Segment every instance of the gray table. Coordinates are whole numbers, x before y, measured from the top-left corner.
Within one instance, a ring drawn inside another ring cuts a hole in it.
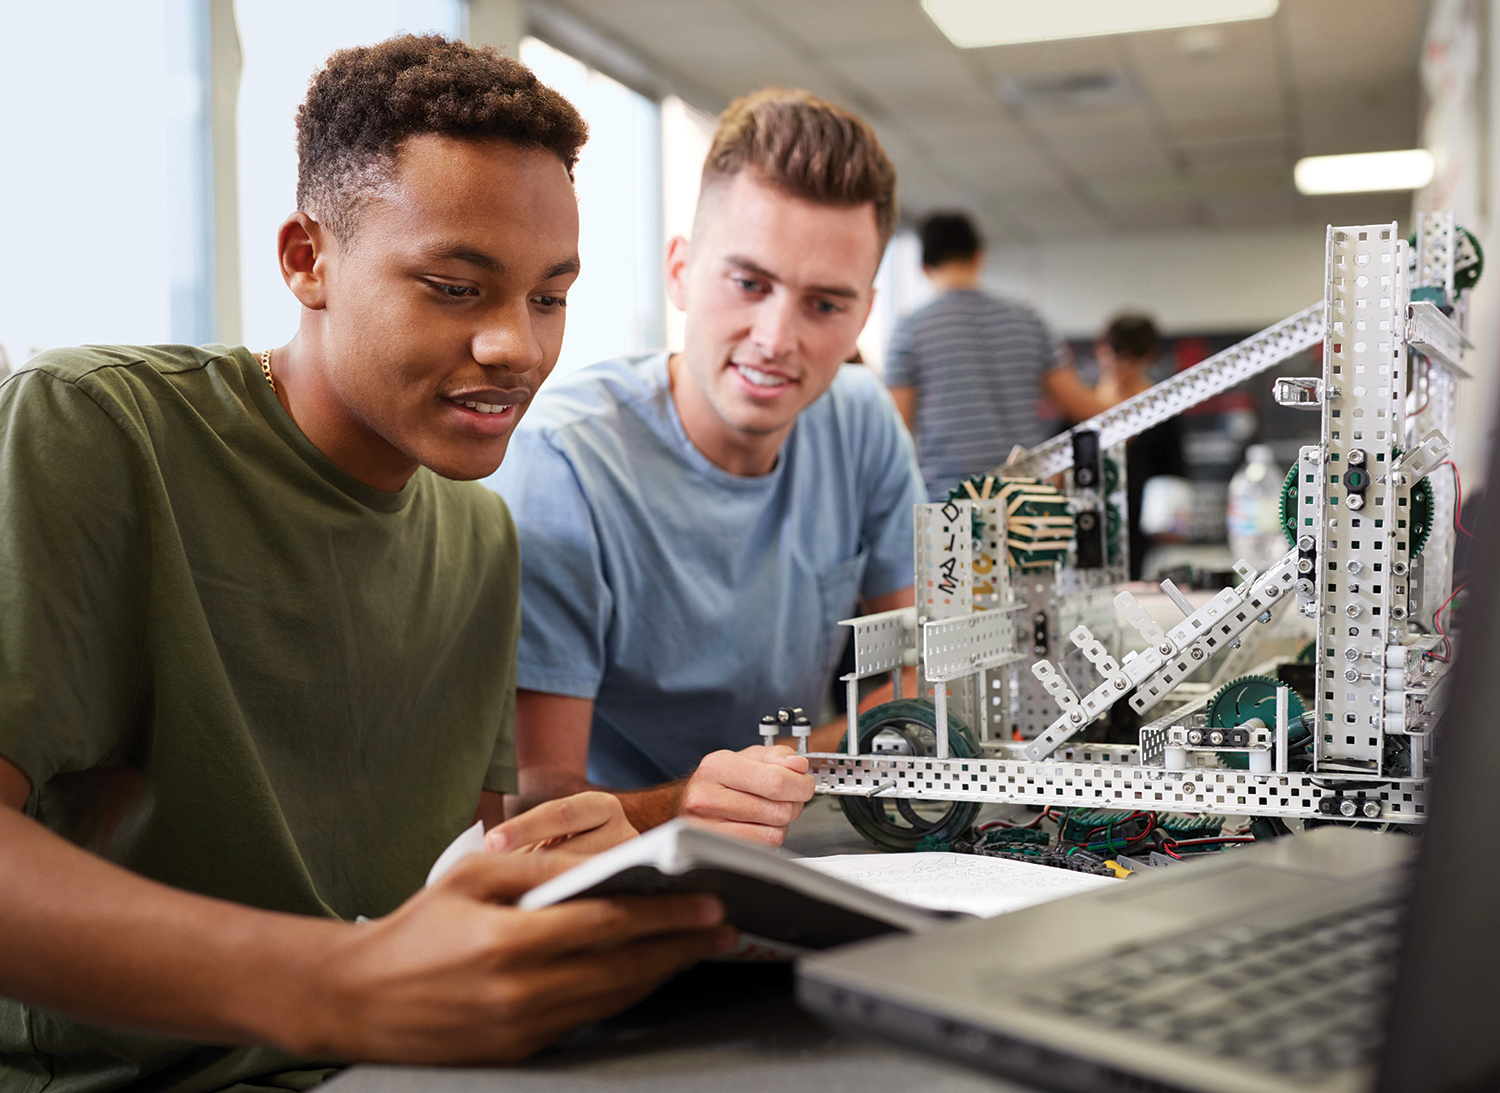
[[[784,966],[700,965],[625,1014],[591,1027],[520,1066],[507,1068],[453,1069],[382,1066],[355,1066],[320,1088],[331,1093],[410,1093],[415,1090],[467,1093],[798,1093],[1022,1093],[1027,1088],[902,1048],[840,1032],[799,1009],[791,998],[791,970]],[[832,798],[816,798],[789,831],[787,846],[803,854],[859,853],[871,851],[850,828]]]

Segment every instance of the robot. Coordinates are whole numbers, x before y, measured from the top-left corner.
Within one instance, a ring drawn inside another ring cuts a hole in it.
[[[1427,779],[1453,645],[1441,617],[1452,597],[1456,475],[1434,473],[1450,459],[1469,293],[1483,263],[1476,242],[1445,213],[1420,214],[1413,239],[1400,238],[1395,223],[1328,228],[1325,299],[962,486],[947,503],[917,505],[915,515],[915,608],[852,619],[856,668],[846,677],[850,721],[840,751],[810,755],[818,793],[835,795],[860,834],[884,850],[908,850],[959,837],[987,802],[1156,814],[1317,819],[1408,825],[1425,820]],[[1161,588],[1183,617],[1158,621],[1124,590],[1124,441],[1322,342],[1322,376],[1276,378],[1276,401],[1320,415],[1320,439],[1303,447],[1283,487],[1282,516],[1289,549],[1262,573],[1238,561],[1238,582],[1196,609],[1169,580]],[[1080,743],[1084,731],[1122,701],[1145,719],[1136,744]],[[1264,656],[1265,637],[1290,619],[1316,630],[1302,657]],[[859,681],[890,674],[895,700],[858,715]],[[902,669],[917,665],[919,695],[902,695]],[[1126,653],[1116,612],[1137,635]]]

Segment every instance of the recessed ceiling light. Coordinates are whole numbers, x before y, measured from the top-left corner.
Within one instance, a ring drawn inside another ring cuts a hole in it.
[[[1294,182],[1298,192],[1307,195],[1414,190],[1424,187],[1432,180],[1435,168],[1432,154],[1424,149],[1310,157],[1299,160],[1294,169]]]
[[[1069,0],[921,0],[924,11],[957,47],[969,48],[1125,33],[1264,18],[1277,11],[1278,0]]]

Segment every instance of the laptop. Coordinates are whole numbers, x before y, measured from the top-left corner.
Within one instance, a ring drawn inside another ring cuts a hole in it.
[[[1201,1091],[1205,1093],[1447,1093],[1500,1089],[1500,872],[1488,850],[1500,786],[1500,582],[1492,571],[1476,573],[1452,700],[1442,727],[1430,818],[1422,838],[1330,826],[993,919],[969,922],[921,935],[859,943],[805,959],[798,966],[797,995],[800,1004],[841,1025],[950,1056],[1052,1090],[1070,1093]],[[1500,504],[1490,499],[1479,543],[1493,543],[1500,534]],[[1500,495],[1500,449],[1497,445],[1487,482]]]

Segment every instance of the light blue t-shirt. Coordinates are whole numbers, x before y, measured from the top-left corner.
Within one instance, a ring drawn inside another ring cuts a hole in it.
[[[858,613],[858,602],[912,585],[912,507],[924,497],[911,443],[883,386],[864,367],[843,367],[829,391],[799,416],[771,474],[739,477],[716,467],[688,441],[669,391],[666,353],[602,362],[545,387],[516,430],[501,468],[487,483],[505,497],[519,530],[523,568],[518,687],[595,701],[589,763],[590,780],[612,788],[639,788],[686,776],[709,751],[759,744],[758,720],[780,706],[803,706],[814,716],[829,685],[849,629],[836,624]]]

